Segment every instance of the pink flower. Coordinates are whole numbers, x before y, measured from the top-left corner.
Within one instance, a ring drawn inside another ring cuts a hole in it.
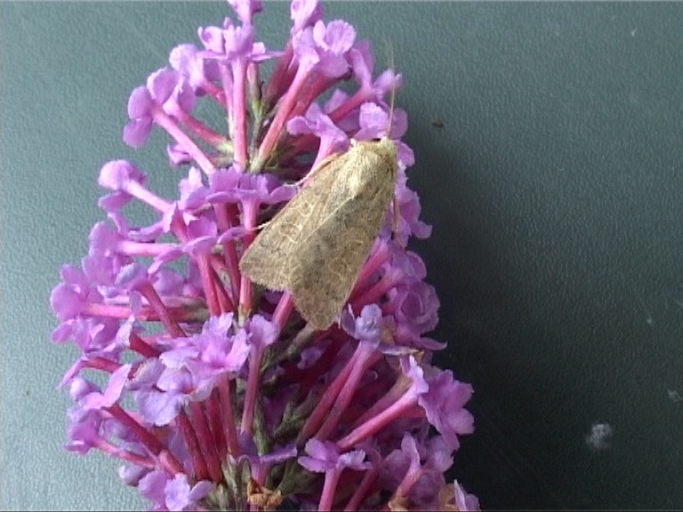
[[[461,436],[473,432],[473,418],[465,407],[473,388],[430,364],[432,352],[444,346],[423,336],[437,325],[439,302],[420,257],[404,248],[410,237],[428,237],[431,229],[419,220],[420,200],[407,185],[405,172],[415,159],[410,148],[398,140],[397,227],[390,211],[338,324],[318,333],[306,328],[287,293],[257,288],[239,270],[239,261],[259,225],[270,220],[298,191],[294,183],[309,174],[313,163],[347,149],[351,139],[400,138],[407,130],[407,114],[399,108],[390,113],[387,98],[403,79],[391,69],[373,78],[374,61],[369,43],[356,41],[356,30],[344,20],[323,21],[321,4],[315,0],[292,0],[290,37],[282,51],[269,49],[257,40],[253,16],[264,9],[262,0],[229,0],[239,24],[227,17],[221,25],[198,29],[203,51],[188,43],[172,49],[168,68],[158,70],[130,94],[124,140],[133,147],[143,147],[153,129],[160,128],[171,138],[167,151],[171,168],[189,164],[187,172],[178,178],[178,197],[166,198],[147,187],[146,175],[128,160],[115,160],[103,165],[97,182],[109,192],[98,202],[108,218],[92,226],[88,253],[78,266],[64,265],[49,301],[60,323],[51,336],[56,343],[73,342],[81,353],[62,378],[75,405],[68,411],[67,450],[83,455],[96,449],[125,463],[119,477],[151,502],[153,510],[224,510],[277,507],[285,500],[302,507],[364,509],[479,508],[476,498],[445,479]],[[221,112],[209,118],[228,120],[226,134],[197,117],[212,106]],[[139,225],[126,216],[132,204],[148,213],[148,224]],[[348,79],[356,80],[356,91],[344,92],[339,87]],[[266,60],[275,60],[272,75],[264,77]]]

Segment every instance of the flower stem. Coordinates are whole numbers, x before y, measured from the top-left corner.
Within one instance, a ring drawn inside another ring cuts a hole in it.
[[[263,356],[263,350],[253,346],[249,358],[249,371],[244,401],[244,408],[241,425],[241,432],[245,433],[252,434],[256,403],[258,397],[259,385],[261,373],[261,364]]]
[[[225,147],[230,142],[227,138],[218,132],[210,128],[193,116],[183,112],[179,119],[181,122],[197,136],[202,138],[205,142],[215,148]]]
[[[147,358],[157,358],[162,352],[150,345],[144,340],[135,332],[131,332],[129,339],[129,345],[132,350]]]
[[[231,385],[227,375],[221,379],[218,387],[223,419],[222,423],[224,428],[224,433],[227,444],[228,453],[234,457],[238,456],[240,452],[235,423],[235,418],[232,405],[232,398]]]
[[[232,298],[232,302],[235,303],[239,301],[239,284],[240,278],[239,273],[237,252],[234,240],[226,240],[223,245],[224,247],[224,259],[230,282]],[[232,227],[238,224],[238,213],[236,205],[215,205],[214,210],[218,223],[219,231],[223,233]]]
[[[288,292],[284,292],[279,301],[273,314],[272,321],[278,328],[281,331],[288,319],[290,315],[294,308],[293,298]]]
[[[366,471],[360,484],[355,490],[351,498],[347,504],[344,510],[350,512],[358,510],[369,491],[379,475],[379,469],[377,466],[373,465],[370,469]]]
[[[206,256],[200,256],[196,258],[196,262],[199,269],[204,290],[204,294],[206,298],[210,314],[213,316],[218,316],[221,312],[221,308],[218,299],[215,283],[211,278],[211,272],[208,260]]]
[[[402,397],[384,410],[371,418],[341,439],[337,443],[341,451],[346,451],[351,449],[370,437],[392,421],[400,417],[417,403],[417,399],[412,392],[406,392]]]
[[[154,109],[154,119],[155,123],[167,131],[195,161],[200,168],[208,175],[212,174],[215,170],[215,167],[211,161],[193,140],[182,131],[175,121],[160,108]]]
[[[322,492],[318,507],[318,511],[327,511],[331,510],[339,478],[341,474],[342,469],[333,469],[327,471],[325,474],[325,478]]]
[[[227,456],[227,447],[224,429],[222,423],[223,419],[221,413],[220,395],[218,389],[215,387],[206,403],[208,417],[213,438],[215,440],[216,450],[219,460],[225,460]]]
[[[140,291],[150,304],[159,317],[160,321],[168,331],[171,336],[175,338],[185,337],[186,335],[179,325],[170,315],[168,310],[151,283],[148,282],[140,286]]]
[[[309,69],[305,67],[300,66],[290,87],[282,100],[275,116],[259,148],[257,158],[251,169],[255,172],[260,171],[281,135],[286,122],[290,118],[290,113],[297,101],[301,93],[301,90],[309,77]]]
[[[246,82],[246,63],[241,59],[237,59],[233,64],[233,75],[234,79],[233,88],[233,108],[232,112],[234,116],[234,137],[233,141],[234,147],[234,160],[239,163],[246,169],[248,166],[247,143],[247,121],[245,100]]]
[[[404,273],[395,269],[391,269],[376,283],[370,288],[357,297],[351,302],[352,308],[354,312],[359,312],[365,305],[378,302],[380,298],[395,286],[400,280]]]
[[[292,60],[293,52],[293,48],[291,40],[289,40],[285,49],[283,56],[279,59],[275,69],[272,74],[269,80],[266,88],[265,99],[271,104],[275,102],[276,98],[280,97],[289,84],[289,83],[286,79],[288,69]]]
[[[208,469],[195,432],[189,419],[185,411],[180,411],[176,419],[180,431],[192,460],[192,465],[194,469],[194,478],[197,480],[204,480],[209,478]]]
[[[223,477],[220,463],[216,449],[216,443],[207,423],[203,408],[200,403],[192,401],[189,405],[191,413],[191,420],[199,442],[201,450],[207,465],[207,470],[210,477],[213,482],[220,482]]]
[[[332,407],[336,399],[349,377],[354,367],[358,355],[356,351],[334,380],[330,383],[317,404],[315,408],[306,421],[298,437],[298,442],[302,443],[308,440],[317,431]]]
[[[354,361],[353,366],[335,402],[321,427],[315,435],[317,439],[324,440],[328,439],[338,424],[341,415],[345,412],[358,389],[358,385],[367,368],[383,357],[378,353],[374,353],[373,346],[368,343],[360,342],[356,348],[356,352],[349,362]]]

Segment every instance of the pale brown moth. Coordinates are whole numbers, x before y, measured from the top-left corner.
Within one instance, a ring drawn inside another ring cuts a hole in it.
[[[386,136],[377,141],[353,141],[348,151],[325,160],[311,172],[307,185],[267,224],[245,252],[240,261],[240,270],[253,281],[274,290],[286,290],[291,293],[295,306],[305,320],[316,329],[326,329],[337,319],[349,297],[357,278],[386,217],[394,192],[398,168],[396,143]]]

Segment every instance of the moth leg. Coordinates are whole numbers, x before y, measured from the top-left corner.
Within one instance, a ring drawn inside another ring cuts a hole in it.
[[[262,231],[264,229],[270,224],[272,223],[275,217],[256,225],[247,231],[250,232]]]
[[[252,228],[251,231],[260,231],[262,230],[271,223],[273,219],[268,220]]]
[[[400,207],[395,193],[392,198],[393,204],[393,226],[392,226],[394,237],[398,232],[400,221]]]

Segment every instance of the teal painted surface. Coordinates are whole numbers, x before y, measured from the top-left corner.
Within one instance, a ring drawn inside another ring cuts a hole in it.
[[[675,393],[683,394],[683,200],[683,49],[681,4],[333,2],[327,5],[327,20],[342,17],[355,25],[361,38],[372,39],[382,68],[385,42],[392,44],[396,67],[404,73],[405,85],[396,102],[410,113],[408,141],[418,158],[409,179],[422,198],[424,220],[434,225],[433,238],[415,245],[442,300],[441,322],[433,338],[452,344],[439,361],[475,386],[477,433],[464,441],[456,463],[456,475],[486,508],[682,508],[683,405]],[[54,389],[76,352],[48,342],[56,323],[47,303],[62,262],[77,263],[87,250],[88,230],[103,216],[95,204],[101,192],[95,181],[102,163],[115,158],[130,158],[148,171],[155,191],[173,198],[179,173],[166,167],[163,137],[157,134],[143,151],[132,151],[120,142],[128,93],[166,62],[169,49],[181,42],[196,42],[196,27],[220,23],[228,11],[224,2],[206,3],[1,3],[0,12],[0,509],[135,510],[145,506],[133,491],[118,484],[114,463],[99,455],[80,457],[64,453],[67,395]],[[281,45],[289,29],[286,3],[268,3],[258,22],[258,34],[270,45]],[[608,422],[615,431],[609,450],[592,452],[584,441],[594,423]]]

